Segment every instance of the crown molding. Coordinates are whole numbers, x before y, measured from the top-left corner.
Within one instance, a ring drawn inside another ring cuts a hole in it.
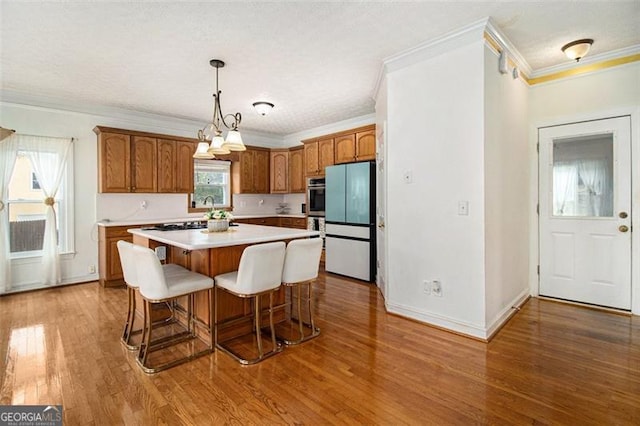
[[[166,130],[170,134],[174,132],[181,132],[180,136],[191,137],[196,137],[197,130],[203,126],[204,121],[197,120],[187,117],[171,116],[102,105],[86,102],[77,102],[45,95],[35,95],[9,90],[0,90],[0,104],[13,105],[32,109],[61,111],[71,113],[97,116],[116,120],[134,126],[149,126]],[[281,146],[284,136],[243,129],[242,133],[243,137],[248,136],[259,140],[258,144],[268,146]]]
[[[383,80],[388,73],[392,72],[437,56],[462,46],[482,40],[485,31],[487,27],[491,22],[490,18],[485,18],[458,29],[447,33],[434,39],[429,40],[409,49],[403,51],[391,56],[384,58],[373,91],[373,99],[377,98]]]
[[[560,73],[566,71],[597,64],[602,62],[606,62],[640,54],[640,44],[628,47],[583,58],[578,62],[570,60],[566,63],[561,64],[536,70],[529,74],[529,79],[535,79],[552,74]]]
[[[320,136],[336,133],[342,131],[373,124],[375,123],[376,115],[374,113],[365,115],[318,127],[295,133],[284,136],[284,145],[290,147],[301,143],[300,141]]]
[[[532,68],[509,39],[504,35],[491,18],[488,17],[485,31],[499,46],[502,50],[506,52],[509,57],[515,64],[521,72],[528,76],[532,74]]]

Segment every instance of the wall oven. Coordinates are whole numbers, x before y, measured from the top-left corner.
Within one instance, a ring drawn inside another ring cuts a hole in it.
[[[314,178],[307,178],[307,212],[308,216],[325,216],[325,178],[314,177]]]

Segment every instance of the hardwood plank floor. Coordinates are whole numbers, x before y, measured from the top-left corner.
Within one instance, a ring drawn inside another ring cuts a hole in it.
[[[640,425],[640,319],[532,298],[488,345],[385,313],[383,300],[374,287],[322,273],[315,287],[316,324],[323,330],[320,336],[254,366],[242,367],[221,351],[155,375],[146,375],[136,366],[134,353],[126,350],[119,342],[126,311],[126,292],[124,288],[104,288],[92,283],[0,297],[0,404],[63,404],[64,424],[336,424],[495,424]]]

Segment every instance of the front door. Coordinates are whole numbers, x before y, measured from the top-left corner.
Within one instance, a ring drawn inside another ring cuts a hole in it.
[[[631,309],[631,163],[630,116],[548,127],[539,129],[540,261],[539,295],[627,310]]]

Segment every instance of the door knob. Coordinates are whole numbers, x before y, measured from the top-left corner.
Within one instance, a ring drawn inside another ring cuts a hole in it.
[[[619,231],[624,233],[629,231],[629,227],[625,225],[622,225],[618,227]]]
[[[628,217],[628,214],[625,212],[620,212],[619,215],[620,218],[624,219]]]

